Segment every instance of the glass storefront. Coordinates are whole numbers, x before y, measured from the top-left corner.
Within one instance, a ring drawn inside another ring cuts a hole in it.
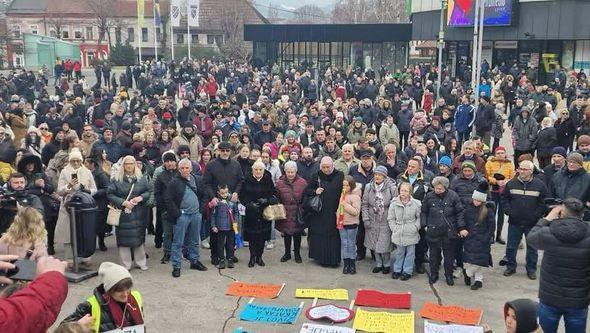
[[[253,57],[255,61],[264,64],[272,64],[277,63],[282,69],[289,68],[318,68],[323,69],[331,65],[335,65],[341,68],[345,68],[350,66],[365,69],[371,68],[376,72],[383,66],[393,71],[403,68],[407,63],[407,42],[390,42],[376,43],[354,42],[254,42],[253,49]]]

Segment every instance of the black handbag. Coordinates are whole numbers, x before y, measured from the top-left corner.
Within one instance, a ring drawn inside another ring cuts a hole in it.
[[[291,185],[287,184],[289,188],[294,201],[297,203],[295,220],[297,225],[305,227],[307,227],[307,223],[305,221],[303,217],[303,213],[300,204],[300,202],[296,199],[293,187]]]
[[[307,201],[305,205],[310,211],[314,213],[318,213],[321,212],[322,208],[322,203],[321,194],[319,195],[315,195],[307,199]],[[321,185],[319,177],[318,178],[318,187],[321,187]]]

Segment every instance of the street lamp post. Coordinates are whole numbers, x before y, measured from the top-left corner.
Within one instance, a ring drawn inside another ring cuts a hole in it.
[[[440,25],[437,45],[438,49],[438,65],[437,63],[438,72],[436,86],[436,100],[440,99],[440,89],[443,71],[442,73],[442,56],[444,45],[444,14],[448,4],[448,0],[441,0],[440,21]]]

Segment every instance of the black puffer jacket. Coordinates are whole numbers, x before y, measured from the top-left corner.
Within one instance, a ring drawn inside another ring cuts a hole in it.
[[[557,145],[557,140],[556,129],[553,127],[549,127],[542,129],[538,132],[537,137],[535,144],[535,149],[536,147],[538,157],[544,157],[551,156],[552,149]]]
[[[573,172],[569,171],[567,167],[564,167],[553,175],[550,185],[550,195],[555,198],[565,199],[568,198],[575,198],[581,200],[582,202],[586,202],[590,200],[590,174],[587,173],[585,169],[581,168]]]
[[[482,179],[476,175],[470,179],[465,178],[463,175],[459,175],[453,179],[453,180],[450,184],[450,189],[456,192],[462,201],[464,205],[470,203],[473,193],[477,188]]]
[[[494,202],[488,202],[484,205],[487,209],[487,214],[484,220],[477,224],[480,212],[480,209],[471,203],[465,206],[464,217],[466,229],[469,233],[464,242],[463,260],[467,263],[473,264],[485,267],[491,266],[491,241],[494,234],[495,226],[495,215],[496,207]]]
[[[532,228],[527,237],[528,244],[539,250],[544,250],[541,268],[539,298],[541,302],[550,306],[562,308],[587,308],[590,302],[590,228],[587,222],[577,218],[564,218],[551,221],[541,219],[537,225]]]
[[[530,227],[535,225],[538,220],[542,217],[546,210],[546,206],[544,200],[547,196],[548,191],[544,182],[538,178],[534,177],[528,182],[522,182],[517,176],[509,181],[506,186],[502,195],[503,206],[505,207],[505,214],[509,216],[508,223],[516,225]]]
[[[452,190],[448,190],[442,194],[437,194],[433,191],[426,194],[422,202],[421,215],[421,225],[426,227],[426,240],[429,242],[446,242],[457,237],[459,230],[465,229],[463,205],[457,193]]]
[[[221,184],[227,184],[230,193],[240,193],[244,179],[244,176],[240,164],[234,159],[225,160],[217,158],[208,163],[205,169],[203,181],[207,189],[207,200],[208,200],[214,197],[217,191],[217,186]]]
[[[129,199],[139,196],[143,196],[143,200],[137,205],[133,209],[130,214],[126,214],[123,210],[121,214],[119,225],[116,229],[116,239],[118,247],[128,247],[133,248],[138,247],[145,243],[145,231],[147,224],[147,209],[146,205],[151,194],[149,185],[145,177],[134,181],[135,185]],[[126,199],[131,189],[132,182],[126,180],[121,181],[112,181],[107,190],[107,195],[108,199],[114,206],[124,210],[122,204]]]

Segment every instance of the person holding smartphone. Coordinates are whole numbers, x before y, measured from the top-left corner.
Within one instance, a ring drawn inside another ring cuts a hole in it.
[[[70,242],[70,217],[65,205],[73,194],[78,191],[82,191],[93,194],[98,190],[91,172],[82,163],[82,153],[77,149],[73,149],[69,155],[69,163],[64,168],[60,174],[58,182],[57,193],[61,198],[61,202],[56,229],[56,243],[63,244],[67,254]]]

